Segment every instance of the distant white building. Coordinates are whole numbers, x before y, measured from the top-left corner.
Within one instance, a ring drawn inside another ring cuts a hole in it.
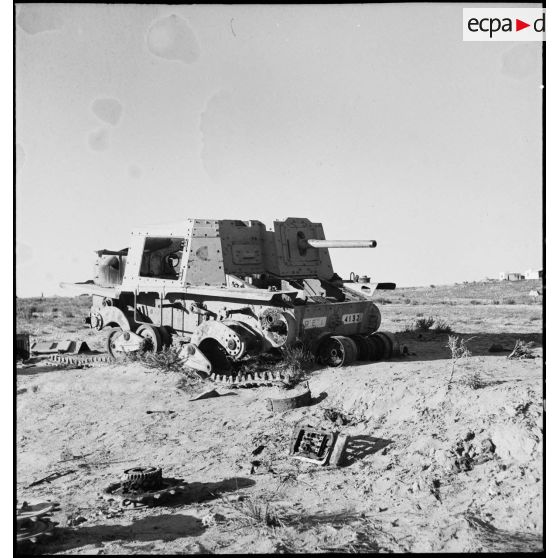
[[[525,279],[524,275],[517,272],[500,272],[499,276],[499,280],[501,281],[505,280],[510,281],[520,281]]]
[[[542,268],[541,268],[533,270],[531,269],[525,271],[525,279],[538,279],[543,277],[543,272]]]

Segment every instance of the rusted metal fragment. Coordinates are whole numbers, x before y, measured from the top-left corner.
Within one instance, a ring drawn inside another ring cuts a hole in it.
[[[311,402],[311,393],[307,383],[306,388],[301,394],[300,392],[293,396],[281,398],[268,398],[266,401],[266,405],[267,409],[276,412],[281,412],[309,405]]]
[[[52,535],[52,531],[56,524],[48,519],[44,518],[38,520],[29,519],[22,521],[18,521],[16,535],[17,543],[29,542],[36,543],[40,541],[43,537]]]
[[[66,341],[49,342],[51,341],[41,342],[34,342],[31,346],[31,352],[37,354],[51,354],[68,353],[77,354],[90,351],[90,349],[86,342],[78,340],[79,341],[64,340]]]
[[[206,399],[211,398],[220,397],[220,395],[215,389],[211,389],[211,390],[206,391],[191,399],[190,400],[190,401],[194,401]]]
[[[328,461],[333,448],[336,436],[335,432],[316,428],[308,425],[299,426],[295,429],[291,438],[290,452],[289,453],[291,457],[305,461],[321,465],[325,465]]]
[[[23,333],[19,333],[21,334],[16,334],[16,357],[26,359],[30,356],[30,338],[29,334]]]

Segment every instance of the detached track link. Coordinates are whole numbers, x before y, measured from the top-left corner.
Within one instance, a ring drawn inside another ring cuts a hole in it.
[[[212,373],[209,378],[211,380],[229,387],[245,387],[270,386],[277,382],[286,381],[287,377],[286,375],[279,372],[257,372],[255,373],[245,373],[234,375],[223,375]]]
[[[112,357],[108,354],[84,355],[72,355],[56,354],[50,356],[49,359],[50,363],[63,364],[89,364],[108,363],[113,362]]]

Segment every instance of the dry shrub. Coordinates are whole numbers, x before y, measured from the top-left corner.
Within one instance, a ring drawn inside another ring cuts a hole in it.
[[[507,531],[496,527],[470,512],[465,512],[464,517],[470,527],[475,534],[475,538],[482,544],[483,551],[488,552],[508,553],[517,552],[525,553],[530,552],[541,552],[543,549],[543,543],[542,536],[537,533]]]
[[[467,346],[467,343],[470,339],[466,341],[458,336],[453,335],[449,335],[447,347],[450,349],[452,362],[450,378],[449,378],[447,386],[448,390],[450,389],[457,363],[462,360],[466,359],[471,356],[471,353]]]
[[[282,355],[282,361],[285,365],[285,366],[294,370],[307,371],[313,367],[315,363],[315,357],[307,344],[300,344],[293,346],[289,346],[283,347],[281,351]]]
[[[275,364],[274,368],[284,373],[286,377],[282,384],[288,389],[293,388],[301,382],[306,379],[307,372],[313,368],[315,364],[315,356],[311,351],[308,345],[303,343],[292,346],[281,347],[281,360]]]
[[[510,359],[518,359],[518,360],[535,358],[535,354],[533,353],[534,343],[530,341],[531,342],[526,342],[522,340],[516,340],[514,348],[510,354],[507,358]]]
[[[184,364],[182,359],[179,355],[180,351],[179,347],[172,345],[171,346],[165,347],[160,351],[156,352],[151,351],[141,352],[139,354],[141,361],[146,367],[164,372],[180,372],[184,371]]]

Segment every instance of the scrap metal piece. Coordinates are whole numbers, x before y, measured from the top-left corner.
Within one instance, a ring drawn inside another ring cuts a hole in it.
[[[45,518],[34,521],[28,519],[17,524],[16,537],[17,543],[27,542],[36,543],[42,540],[42,537],[51,535],[53,528],[58,524]]]
[[[77,340],[78,341],[66,340],[64,341],[59,341],[53,342],[49,341],[41,342],[34,342],[31,346],[31,352],[35,354],[54,354],[67,353],[78,354],[90,351],[89,347],[85,341]]]
[[[59,478],[76,472],[74,469],[70,469],[70,470],[54,472],[48,475],[29,484],[26,488],[28,488],[42,484],[46,482],[49,483]]]
[[[26,333],[17,333],[16,336],[16,357],[19,358],[25,359],[29,358],[30,354],[30,335]]]
[[[349,438],[349,436],[345,434],[338,434],[334,443],[334,447],[330,456],[329,463],[334,466],[340,466],[343,462],[344,454]]]
[[[298,426],[294,431],[291,440],[289,455],[294,458],[324,466],[328,461],[332,452],[337,434],[336,432],[329,431],[312,427],[308,425]]]
[[[266,398],[266,408],[274,412],[281,412],[309,405],[311,402],[311,394],[307,381],[306,386],[303,392],[299,392],[294,396],[282,398]]]
[[[194,401],[206,399],[211,398],[220,397],[220,395],[215,389],[211,389],[203,392],[188,401]]]
[[[24,500],[21,505],[16,508],[16,520],[19,522],[25,520],[36,520],[49,513],[54,511],[58,511],[60,505],[56,502],[40,502],[35,504],[31,504]]]
[[[124,471],[122,479],[118,482],[112,483],[103,491],[102,496],[107,499],[120,499],[122,507],[146,507],[154,505],[166,498],[180,492],[185,489],[186,485],[182,479],[166,478],[162,478],[162,469],[154,467],[135,467]]]
[[[117,482],[110,485],[103,491],[102,496],[107,499],[116,498],[120,500],[123,507],[130,507],[151,506],[155,505],[167,497],[181,492],[186,488],[186,484],[181,479],[163,478],[161,481],[162,488],[156,490],[134,491],[129,491],[124,488],[122,482]]]

